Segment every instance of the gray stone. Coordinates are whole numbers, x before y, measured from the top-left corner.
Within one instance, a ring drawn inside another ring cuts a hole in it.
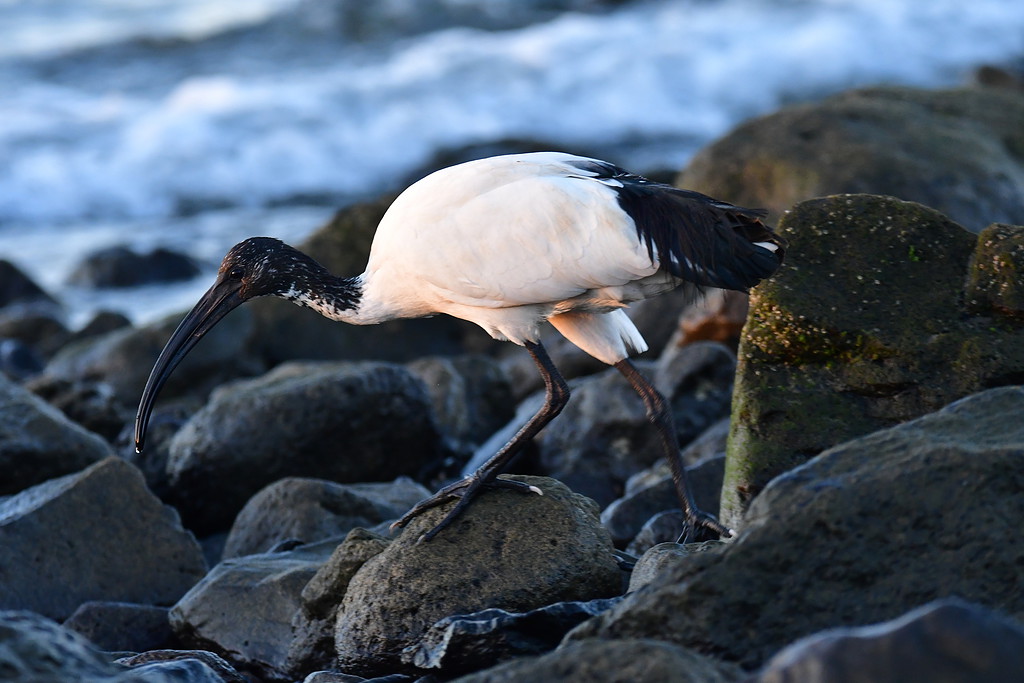
[[[1017,683],[1024,671],[1024,627],[982,607],[954,599],[945,599],[930,603],[889,622],[856,628],[840,628],[815,634],[797,642],[777,654],[753,680],[757,683],[901,683],[908,681],[941,681],[945,683]]]
[[[0,259],[0,309],[17,304],[32,304],[36,303],[55,304],[54,299],[16,266],[5,259]]]
[[[1024,445],[1024,387],[1004,387],[973,395],[925,417],[835,447],[773,481],[752,504],[739,537],[717,552],[703,553],[663,569],[645,589],[629,594],[621,604],[569,632],[568,639],[651,637],[715,653],[753,669],[788,643],[826,628],[862,625],[890,619],[925,602],[955,595],[1017,617],[1024,613],[1024,596],[1017,586],[1024,548],[1016,528],[1024,513],[1020,461]]]
[[[366,561],[382,552],[391,540],[357,527],[349,533],[333,552],[327,561],[302,589],[300,609],[295,613],[292,624],[293,637],[288,651],[287,670],[297,676],[319,669],[329,669],[335,660],[334,641],[334,631],[338,609],[353,576]]]
[[[170,490],[168,500],[178,507],[187,526],[203,534],[226,529],[251,496],[278,479],[290,476],[314,476],[341,482],[387,481],[398,475],[413,475],[439,455],[442,441],[431,415],[429,401],[422,383],[399,365],[369,362],[345,363],[287,363],[258,378],[233,383],[217,389],[206,406],[194,415],[174,436],[167,465]]]
[[[116,663],[130,667],[130,671],[122,675],[125,683],[251,683],[249,679],[240,674],[224,660],[214,653],[198,650],[154,650],[136,655],[118,659]],[[121,683],[120,677],[116,683]]]
[[[29,609],[52,618],[66,619],[81,603],[92,600],[119,601],[156,605],[171,605],[207,572],[198,544],[189,532],[182,529],[175,511],[162,503],[147,490],[139,470],[115,457],[109,457],[81,472],[45,482],[0,502],[0,609]]]
[[[336,545],[336,541],[328,541],[285,552],[252,555],[226,560],[217,565],[172,608],[169,617],[172,628],[181,642],[189,646],[212,651],[224,657],[239,669],[252,671],[263,677],[275,679],[283,678],[291,635],[291,622],[300,605],[300,595],[305,585],[328,559]]]
[[[640,639],[623,639],[619,640],[591,640],[566,644],[551,653],[538,657],[523,657],[490,669],[459,678],[456,683],[519,683],[523,681],[542,681],[550,683],[586,681],[590,683],[618,683],[626,681],[633,683],[727,683],[741,680],[742,672],[735,666],[669,643]]]
[[[589,600],[618,594],[622,583],[610,540],[599,523],[595,503],[553,480],[532,477],[511,477],[542,488],[544,496],[502,489],[486,492],[446,529],[429,542],[417,542],[421,535],[438,523],[453,504],[435,507],[414,518],[388,548],[364,564],[350,582],[338,615],[335,645],[342,671],[361,675],[416,671],[399,660],[402,649],[416,643],[429,627],[443,617],[494,607],[511,611],[525,611],[560,601]]]
[[[745,206],[766,207],[772,223],[797,202],[815,197],[843,193],[867,193],[891,195],[935,208],[975,232],[994,221],[1017,223],[1024,221],[1024,163],[1018,151],[1024,147],[1024,92],[983,87],[934,90],[894,87],[851,90],[819,101],[795,105],[745,123],[698,153],[677,180],[676,184]],[[791,248],[788,254],[797,255],[799,250]]]
[[[77,264],[68,277],[67,282],[76,286],[93,289],[133,287],[146,284],[187,280],[199,275],[200,271],[196,262],[188,256],[162,248],[143,254],[121,245],[101,249],[90,254]]]
[[[121,602],[90,601],[82,604],[75,611],[62,625],[86,638],[101,650],[113,652],[139,652],[167,647],[173,635],[168,620],[168,608]]]
[[[112,454],[112,450],[103,439],[67,419],[61,412],[30,392],[0,374],[0,469],[3,473],[0,483],[0,495],[11,494],[49,479],[78,471],[95,463]]]
[[[744,507],[771,479],[837,443],[922,416],[968,394],[994,386],[1019,383],[1024,377],[1024,323],[966,309],[963,285],[979,238],[944,216],[921,205],[869,194],[817,198],[798,205],[780,222],[779,232],[790,241],[789,257],[779,272],[752,293],[750,317],[740,346],[721,515],[725,524],[735,528]]]
[[[248,554],[266,552],[282,541],[293,539],[308,544],[331,537],[340,537],[357,527],[370,527],[385,521],[397,519],[419,501],[428,497],[432,492],[404,476],[392,482],[376,483],[340,484],[324,480],[292,477],[280,480],[266,487],[250,499],[236,518],[222,554],[225,559]]]
[[[680,544],[673,542],[662,542],[646,550],[636,563],[631,573],[628,591],[633,592],[638,590],[650,583],[665,570],[687,560],[700,553],[721,551],[727,543],[720,541],[706,541],[701,543]]]

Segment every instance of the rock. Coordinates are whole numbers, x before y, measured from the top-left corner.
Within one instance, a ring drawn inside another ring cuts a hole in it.
[[[633,683],[727,683],[741,680],[742,672],[733,665],[718,661],[689,649],[654,640],[636,639],[592,640],[570,643],[548,654],[538,657],[523,657],[480,672],[457,679],[458,683],[518,683],[522,681],[542,681],[549,683],[584,681],[591,683],[617,683],[624,680]]]
[[[513,418],[515,404],[508,379],[497,362],[483,355],[463,355],[454,357],[429,357],[410,362],[406,367],[423,381],[431,398],[434,412],[442,431],[450,441],[453,450],[467,457],[489,437]]]
[[[0,501],[0,567],[4,567],[4,579],[0,584],[0,609],[29,609],[51,618],[66,619],[81,603],[92,600],[123,601],[154,605],[171,604],[207,572],[196,540],[180,526],[177,514],[154,497],[145,487],[142,476],[134,467],[115,457],[109,457],[79,473],[51,480]]]
[[[799,204],[780,222],[780,231],[790,242],[790,257],[777,275],[755,289],[740,349],[721,513],[724,523],[736,527],[742,510],[771,478],[842,441],[919,417],[963,396],[989,387],[1020,382],[1024,375],[1024,326],[1004,317],[972,314],[964,307],[964,283],[978,238],[932,209],[887,197],[858,195],[821,198]]]
[[[441,443],[423,384],[399,365],[369,362],[343,363],[287,363],[256,379],[234,382],[215,391],[207,405],[194,415],[173,438],[167,466],[171,490],[168,500],[178,507],[187,525],[203,535],[227,528],[249,498],[265,486],[287,476],[316,476],[344,483],[387,480],[398,475],[413,475],[439,456]]]
[[[119,245],[98,250],[85,257],[72,271],[67,280],[69,284],[92,289],[133,287],[148,284],[189,280],[199,275],[200,271],[195,261],[189,257],[163,248],[159,248],[147,254],[140,254],[125,246]]]
[[[480,351],[490,346],[489,337],[477,325],[445,316],[428,318],[397,320],[370,326],[353,326],[326,319],[311,311],[274,297],[266,297],[247,304],[255,318],[254,348],[271,366],[288,360],[362,360],[369,359],[402,362],[425,356],[452,355],[470,351]],[[298,247],[335,274],[348,276],[361,273],[365,267],[372,239],[380,220],[394,198],[389,196],[370,202],[356,204],[343,209]]]
[[[86,639],[37,614],[27,611],[12,611],[0,611],[0,669],[5,680],[30,683],[49,681],[74,681],[84,683],[112,682],[122,669],[106,660]]]
[[[342,543],[337,546],[331,556],[303,588],[301,595],[301,604],[292,621],[293,636],[289,650],[286,667],[289,672],[296,676],[319,669],[331,668],[335,659],[334,644],[334,630],[338,608],[352,578],[361,566],[386,548],[391,540],[357,527],[349,532]]]
[[[87,380],[73,381],[43,375],[27,382],[24,386],[61,411],[68,419],[113,443],[127,424],[133,422],[136,411],[117,400],[112,387],[106,383]]]
[[[295,539],[307,544],[336,536],[342,536],[357,527],[367,527],[398,518],[418,502],[432,494],[427,489],[405,477],[386,483],[339,484],[325,480],[291,477],[278,481],[264,488],[248,501],[236,518],[226,542],[223,557],[228,558],[269,551],[274,545],[289,539]]]
[[[438,523],[451,507],[451,503],[432,508],[410,521],[400,536],[383,551],[363,565],[350,582],[338,614],[335,644],[341,671],[363,675],[416,671],[399,659],[403,649],[416,643],[429,627],[443,617],[494,607],[511,611],[525,611],[560,601],[589,600],[619,594],[621,578],[610,540],[599,524],[594,503],[553,480],[531,477],[511,477],[541,488],[545,494],[540,496],[503,489],[492,490],[479,498],[457,520],[428,543],[417,542],[421,535]]]
[[[206,403],[196,396],[184,396],[158,401],[151,415],[146,440],[146,446],[141,453],[137,452],[134,443],[134,418],[126,423],[114,443],[118,455],[141,470],[150,489],[162,499],[168,498],[171,489],[167,464],[170,457],[170,445],[174,436],[184,425]]]
[[[113,388],[115,397],[121,402],[130,405],[137,404],[151,369],[164,346],[182,318],[182,314],[175,314],[152,324],[137,328],[124,328],[69,344],[62,348],[45,368],[45,375],[73,382],[84,379],[104,382]],[[255,374],[264,368],[248,349],[254,330],[251,312],[243,307],[234,311],[211,330],[174,371],[161,393],[162,400],[187,394],[203,395],[222,382],[236,377]]]
[[[101,650],[113,652],[124,651],[139,652],[167,647],[173,635],[168,620],[169,608],[120,602],[89,601],[81,604],[70,617],[63,622],[63,626],[83,636]]]
[[[815,197],[844,193],[886,194],[930,206],[975,232],[992,222],[1024,223],[1024,162],[1015,151],[1024,147],[1024,93],[998,88],[962,88],[947,90],[926,90],[893,87],[848,91],[821,101],[793,106],[746,123],[698,153],[680,176],[676,184],[745,206],[766,207],[773,222],[794,204]],[[801,251],[793,246],[788,254],[796,256]]]
[[[708,288],[695,302],[684,309],[678,321],[678,327],[667,343],[661,357],[666,357],[688,344],[700,341],[709,341],[721,343],[734,350],[737,346],[742,328],[746,320],[750,300],[746,293],[730,290]]]
[[[625,481],[663,455],[656,430],[650,426],[642,400],[618,371],[609,369],[602,374],[573,382],[571,400],[563,412],[536,437],[543,472],[564,482],[574,490],[593,498],[601,505],[606,505],[622,495]],[[712,424],[728,414],[735,364],[735,359],[725,346],[709,342],[702,342],[685,347],[670,363],[657,366],[657,372],[651,373],[651,366],[641,366],[653,379],[653,383],[671,404],[680,443],[686,445]]]
[[[899,683],[913,680],[952,683],[1014,683],[1024,669],[1024,627],[982,607],[954,599],[933,601],[890,622],[857,628],[840,628],[812,635],[788,647],[774,657],[753,680],[757,683],[851,683],[868,680],[874,683]]]
[[[42,359],[48,359],[62,346],[72,338],[72,334],[53,310],[40,309],[36,307],[21,307],[17,306],[0,312],[0,339],[16,340],[23,343]]]
[[[670,472],[666,466],[656,468],[663,474],[659,479],[642,487],[637,487],[612,503],[602,511],[601,520],[617,547],[624,547],[635,537],[646,522],[659,512],[667,510],[682,510]],[[687,468],[688,476],[697,505],[703,511],[717,515],[725,462],[724,454],[709,458],[698,465]],[[677,540],[682,528],[680,515],[680,524],[675,528],[673,537],[665,540]]]
[[[697,554],[722,550],[726,543],[721,541],[706,541],[699,543],[680,544],[673,542],[662,542],[654,545],[645,551],[635,565],[631,574],[628,591],[633,592],[650,583],[667,568],[674,566]]]
[[[51,305],[56,305],[56,301],[15,265],[4,259],[0,259],[0,309],[16,304],[45,304],[47,308]]]
[[[83,327],[72,334],[69,341],[78,341],[92,337],[102,335],[117,330],[127,328],[132,326],[131,320],[121,313],[117,312],[101,310],[96,313]]]
[[[9,378],[19,382],[40,373],[44,366],[42,358],[29,346],[15,339],[0,339],[0,372]]]
[[[172,608],[169,616],[171,627],[182,643],[218,653],[240,668],[252,671],[264,678],[281,679],[283,675],[291,634],[291,621],[299,605],[300,592],[334,550],[337,541],[328,541],[285,552],[252,555],[226,560],[217,565]]]
[[[4,472],[0,484],[0,495],[11,494],[49,479],[80,470],[112,454],[110,447],[98,436],[71,422],[56,409],[0,374],[0,471]]]
[[[204,651],[168,650],[154,650],[116,660],[118,663],[132,668],[124,676],[127,683],[172,683],[250,683],[249,679],[240,674],[224,660],[213,653]]]
[[[971,258],[966,291],[967,307],[973,312],[981,315],[1004,316],[1018,321],[1024,319],[1024,250],[1024,226],[1013,226],[1001,224],[993,224],[980,233],[975,251]]]
[[[470,671],[479,668],[482,662],[496,663],[520,656],[540,654],[554,649],[567,631],[583,621],[608,609],[621,598],[610,598],[581,602],[561,602],[523,613],[511,613],[505,610],[493,608],[467,615],[457,615],[444,618],[432,625],[418,642],[403,651],[401,659],[422,669],[442,669],[447,672]]]
[[[1024,512],[1019,462],[1024,443],[1024,387],[1002,387],[971,396],[925,417],[842,444],[774,480],[752,504],[741,535],[718,552],[700,554],[663,570],[645,589],[629,594],[621,604],[571,631],[566,639],[652,637],[705,651],[753,669],[795,639],[832,627],[864,625],[893,618],[925,602],[954,595],[1012,615],[1024,614],[1024,594],[1016,588],[1024,548],[1015,529]]]

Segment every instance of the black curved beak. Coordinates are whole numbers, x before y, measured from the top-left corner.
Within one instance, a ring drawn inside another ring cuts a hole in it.
[[[136,452],[142,452],[147,427],[155,398],[174,369],[204,335],[218,323],[225,315],[245,301],[240,292],[241,285],[239,281],[218,278],[217,282],[207,291],[181,322],[169,339],[154,365],[142,395],[136,417],[134,438]]]

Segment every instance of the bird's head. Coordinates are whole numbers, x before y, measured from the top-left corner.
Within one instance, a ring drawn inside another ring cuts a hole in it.
[[[232,310],[252,298],[269,295],[288,296],[297,283],[324,269],[315,261],[280,240],[264,237],[248,238],[233,247],[222,260],[215,282],[185,317],[171,336],[154,365],[142,395],[136,418],[135,433],[136,450],[141,452],[154,400],[174,369],[204,335]]]

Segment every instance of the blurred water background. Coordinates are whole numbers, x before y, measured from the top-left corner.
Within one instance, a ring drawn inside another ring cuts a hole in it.
[[[344,204],[403,188],[444,154],[466,155],[500,141],[597,155],[640,172],[678,171],[695,151],[747,118],[853,87],[880,84],[944,87],[964,84],[980,64],[1020,65],[1024,52],[1024,4],[1018,0],[619,0],[0,0],[0,258],[11,260],[69,306],[71,324],[80,324],[99,308],[122,311],[140,323],[193,304],[228,246],[249,235],[264,234],[298,242]],[[204,275],[189,283],[91,292],[64,284],[70,269],[91,251],[117,243],[145,252],[161,245],[196,256],[206,264]]]

